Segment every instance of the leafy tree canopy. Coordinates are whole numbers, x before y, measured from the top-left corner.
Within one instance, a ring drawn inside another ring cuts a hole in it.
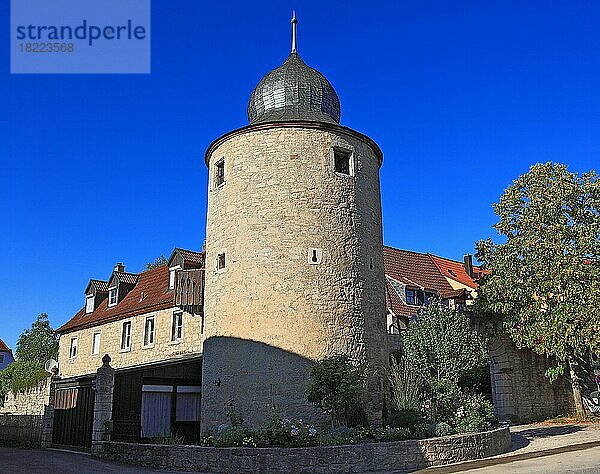
[[[404,360],[412,372],[420,374],[425,383],[430,384],[436,381],[445,380],[458,386],[462,378],[482,365],[487,366],[487,352],[484,339],[474,329],[469,319],[464,313],[452,309],[438,301],[431,304],[421,313],[416,321],[411,323],[403,336],[403,346]]]
[[[475,374],[488,367],[486,344],[482,336],[473,328],[470,320],[464,313],[450,308],[436,300],[423,311],[415,322],[411,322],[403,335],[403,359],[409,372],[419,375],[421,385],[433,403],[433,419],[445,419],[451,416],[460,403],[463,390],[470,391],[478,387],[470,386],[468,382]]]
[[[20,336],[17,342],[15,354],[17,360],[37,362],[43,365],[48,359],[52,358],[56,359],[58,355],[58,335],[50,325],[47,313],[42,313],[36,319],[31,328],[24,331]]]
[[[147,270],[153,269],[157,268],[161,266],[167,265],[168,261],[168,260],[163,254],[158,257],[152,262],[150,262],[146,263],[145,268]]]
[[[500,220],[493,226],[504,239],[504,243],[496,244],[489,239],[477,243],[477,257],[491,273],[481,281],[477,306],[482,313],[492,314],[501,321],[503,328],[519,347],[527,347],[538,353],[555,357],[560,364],[551,375],[557,376],[568,361],[573,371],[574,360],[585,355],[590,349],[600,353],[600,263],[598,258],[600,246],[600,182],[594,170],[580,175],[569,172],[566,165],[551,163],[533,165],[528,172],[520,177],[504,192],[494,209]]]

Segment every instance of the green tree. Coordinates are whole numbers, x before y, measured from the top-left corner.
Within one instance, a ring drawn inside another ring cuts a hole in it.
[[[569,172],[565,165],[552,163],[534,165],[510,185],[493,208],[500,219],[494,226],[505,242],[497,244],[488,239],[477,243],[477,257],[491,273],[481,282],[477,304],[478,310],[499,320],[503,328],[518,347],[527,347],[540,354],[553,357],[559,364],[546,374],[552,379],[569,367],[575,405],[578,413],[584,413],[581,397],[581,384],[577,361],[591,351],[600,352],[600,267],[598,258],[600,245],[600,182],[594,170],[580,175]]]
[[[164,266],[168,264],[168,260],[163,254],[158,257],[152,262],[150,262],[146,263],[145,268],[147,270],[149,270],[157,268],[161,266]]]
[[[353,365],[346,355],[337,355],[323,359],[312,366],[310,371],[311,381],[307,390],[307,399],[331,415],[332,419],[332,425],[356,426],[366,423],[365,416],[362,405],[364,374],[364,368]]]
[[[15,354],[17,360],[37,362],[42,365],[50,358],[56,359],[58,355],[58,335],[50,325],[47,313],[42,313],[35,320],[30,329],[25,330],[20,336],[17,342]]]
[[[16,360],[0,372],[0,405],[3,404],[6,393],[10,390],[15,393],[21,390],[33,387],[49,376],[43,367],[45,362],[51,358],[57,359],[58,353],[58,335],[51,327],[46,313],[42,313],[36,319],[30,329],[25,330],[18,339],[15,352]]]
[[[409,325],[403,336],[403,358],[409,371],[420,376],[423,389],[432,399],[434,420],[448,418],[460,402],[462,380],[483,366],[488,366],[487,351],[484,339],[473,327],[468,317],[462,312],[454,310],[438,301],[428,306],[419,316],[417,320]]]

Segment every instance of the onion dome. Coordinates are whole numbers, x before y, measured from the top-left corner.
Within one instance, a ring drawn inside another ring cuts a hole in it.
[[[254,90],[249,101],[247,111],[250,124],[283,121],[310,121],[336,123],[340,123],[340,103],[336,92],[327,79],[318,71],[306,65],[299,56],[296,49],[296,28],[297,20],[294,13],[292,20],[292,51],[284,63],[264,76]]]

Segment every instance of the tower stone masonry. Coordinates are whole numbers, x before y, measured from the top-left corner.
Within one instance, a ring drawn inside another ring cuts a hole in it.
[[[383,153],[369,137],[339,124],[340,106],[336,92],[322,74],[306,65],[295,52],[295,30],[293,51],[283,65],[267,74],[253,91],[248,108],[250,124],[218,138],[209,147],[204,158],[209,170],[209,183],[206,237],[205,334],[203,365],[202,429],[205,433],[227,420],[229,413],[240,414],[251,427],[260,424],[274,408],[284,416],[316,423],[327,421],[318,409],[305,400],[311,362],[336,354],[347,354],[354,362],[368,365],[366,408],[371,422],[381,423],[385,372],[387,361],[381,204],[379,174]]]

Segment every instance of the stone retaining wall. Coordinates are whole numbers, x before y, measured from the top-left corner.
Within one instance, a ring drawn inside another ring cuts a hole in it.
[[[552,366],[552,361],[527,349],[518,349],[515,344],[505,337],[492,340],[489,347],[491,378],[495,413],[499,420],[517,423],[523,423],[542,420],[569,413],[574,411],[574,407],[571,386],[566,377],[562,376],[552,384],[545,375],[545,371]]]
[[[15,395],[11,390],[6,394],[4,404],[0,409],[0,414],[25,415],[43,415],[45,406],[47,405],[50,391],[50,376],[47,379],[41,382],[36,386],[19,392]]]
[[[161,469],[218,473],[238,472],[243,473],[273,472],[290,473],[334,473],[388,471],[411,471],[427,467],[492,456],[505,452],[511,447],[511,436],[507,426],[487,432],[457,435],[422,440],[337,446],[298,448],[220,448],[173,445],[149,445],[115,442],[102,442],[95,445],[93,451],[97,456],[113,461]]]
[[[5,444],[24,444],[36,446],[40,444],[42,423],[43,415],[14,415],[0,414],[0,445]]]

